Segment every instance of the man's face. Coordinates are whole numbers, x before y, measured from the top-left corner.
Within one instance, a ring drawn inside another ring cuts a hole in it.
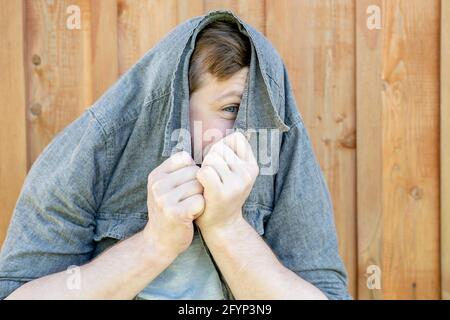
[[[194,160],[198,160],[203,159],[211,145],[225,136],[227,130],[232,128],[236,119],[245,85],[248,72],[248,68],[244,67],[227,80],[220,81],[210,73],[206,73],[201,76],[201,86],[190,95],[190,120],[191,140]]]

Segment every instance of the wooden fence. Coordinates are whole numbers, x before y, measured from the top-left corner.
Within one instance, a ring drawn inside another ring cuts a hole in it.
[[[287,65],[299,108],[305,120],[332,195],[340,249],[350,277],[350,291],[356,299],[450,299],[450,0],[239,0],[0,0],[0,134],[0,241],[3,241],[16,200],[30,166],[52,137],[84,111],[135,62],[175,26],[187,19],[218,8],[231,9],[263,33],[274,45]],[[66,27],[71,5],[77,5],[81,14],[81,28],[72,30]],[[381,272],[381,289],[366,284],[373,271],[373,265]],[[377,13],[382,23],[377,27]]]

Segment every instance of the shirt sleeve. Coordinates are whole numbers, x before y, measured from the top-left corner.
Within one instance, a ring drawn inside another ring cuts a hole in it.
[[[3,299],[26,282],[51,274],[65,270],[70,266],[84,264],[90,259],[94,244],[93,238],[96,208],[102,196],[107,177],[108,166],[107,147],[108,143],[101,126],[89,108],[77,119],[58,134],[35,161],[26,178],[15,207],[6,238],[0,253],[0,299]]]
[[[291,270],[303,279],[309,282],[318,288],[330,299],[351,299],[347,287],[347,274],[338,252],[337,238],[335,229],[331,199],[317,160],[313,152],[309,137],[301,119],[285,134],[281,147],[278,172],[275,181],[275,204],[273,210],[266,223],[264,237],[267,242],[284,266]]]

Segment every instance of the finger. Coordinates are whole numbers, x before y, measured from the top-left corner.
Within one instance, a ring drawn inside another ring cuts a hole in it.
[[[218,154],[210,151],[203,161],[202,166],[208,166],[214,168],[223,183],[227,181],[231,174],[231,170],[228,165],[222,157]]]
[[[173,187],[175,187],[185,183],[196,178],[197,171],[201,168],[195,165],[191,165],[177,170],[167,175],[166,179],[170,181],[171,181]]]
[[[193,195],[198,194],[202,194],[203,192],[203,187],[200,183],[195,177],[194,180],[191,180],[183,184],[176,187],[173,191],[171,195],[176,201],[177,202],[181,202],[187,198]]]
[[[228,145],[241,160],[248,162],[250,162],[254,160],[253,152],[251,146],[245,137],[241,132],[237,131],[237,132],[231,134],[223,138],[223,142]]]
[[[194,220],[202,214],[204,210],[205,204],[205,202],[203,196],[204,195],[196,194],[185,199],[178,204],[183,207],[183,212],[182,210],[185,219]]]
[[[197,172],[200,168],[196,166],[192,165],[190,166],[184,167],[177,170],[168,174],[166,174],[160,179],[153,183],[153,187],[156,194],[162,194],[167,192],[177,187],[178,186],[183,184],[196,178]]]
[[[227,144],[221,141],[214,144],[214,145],[211,149],[211,151],[215,153],[220,155],[225,161],[231,170],[232,171],[236,173],[236,172],[240,172],[240,170],[245,164],[236,154]]]
[[[215,190],[219,190],[222,186],[222,183],[218,174],[215,169],[209,166],[202,166],[197,173],[197,177],[198,181],[202,184],[204,188],[210,190],[210,192],[215,192]]]
[[[160,166],[161,171],[165,172],[166,173],[170,173],[177,170],[190,165],[195,164],[195,163],[191,156],[187,152],[183,151],[176,153],[162,163]]]

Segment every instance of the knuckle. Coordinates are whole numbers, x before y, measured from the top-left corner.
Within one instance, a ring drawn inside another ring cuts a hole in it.
[[[216,155],[217,156],[222,156],[224,154],[223,147],[223,143],[219,142],[217,143],[215,143],[211,148],[212,153]]]
[[[209,151],[209,152],[216,151],[218,150],[219,146],[219,144],[218,143],[214,143],[211,147]]]
[[[253,178],[250,172],[246,171],[243,171],[242,175],[241,176],[243,180],[245,185],[248,185],[252,183],[253,179]]]
[[[191,156],[185,151],[182,151],[178,153],[178,157],[176,157],[176,160],[180,161],[181,163],[190,164],[192,159],[191,160]]]
[[[211,150],[207,157],[209,158],[208,161],[208,163],[213,163],[217,161],[218,156],[216,152],[212,151]]]
[[[201,183],[199,181],[195,180],[193,183],[193,189],[197,191],[197,192],[201,192],[203,191],[203,187]]]
[[[196,214],[203,211],[205,207],[205,202],[203,197],[198,197],[198,201],[197,199],[193,204],[193,213]]]
[[[199,168],[199,169],[196,173],[196,177],[198,180],[202,180],[202,179],[204,175],[204,170],[203,168]]]
[[[154,197],[154,202],[157,208],[164,208],[164,204],[161,198],[159,197]]]
[[[154,179],[155,174],[155,170],[154,170],[150,172],[147,177],[147,181],[148,185],[152,185],[151,184]]]
[[[211,151],[209,151],[203,159],[202,166],[202,168],[207,165],[209,164],[211,155]]]
[[[206,166],[202,167],[202,174],[206,176],[210,176],[210,177],[214,174],[214,170],[208,163]]]
[[[168,204],[169,197],[166,195],[158,195],[155,197],[155,201],[157,205],[161,208],[167,209],[171,207]]]
[[[161,184],[161,180],[157,181],[153,181],[150,185],[150,191],[153,193],[151,194],[158,195],[160,193],[162,182]]]
[[[200,168],[198,166],[194,165],[190,166],[186,169],[188,174],[196,174]]]
[[[205,204],[203,196],[199,195],[197,195],[193,197],[192,206],[195,207],[200,207],[198,206],[202,207]]]

